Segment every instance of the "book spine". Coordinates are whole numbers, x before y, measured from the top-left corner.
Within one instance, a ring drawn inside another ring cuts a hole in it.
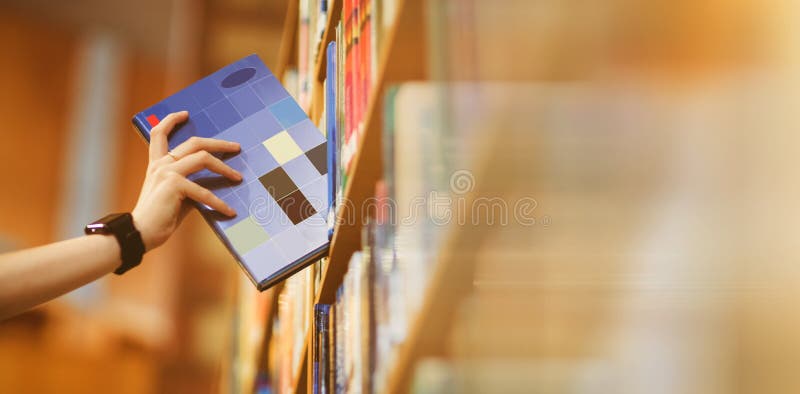
[[[337,183],[337,157],[336,153],[337,149],[337,136],[336,117],[337,113],[336,84],[337,66],[336,61],[337,45],[335,41],[329,44],[327,50],[327,66],[326,73],[328,82],[326,86],[325,95],[327,138],[328,190],[329,206],[328,217],[328,239],[332,238],[335,225],[337,207],[336,203]]]
[[[344,25],[341,18],[337,26],[337,49],[336,104],[337,108],[336,111],[337,143],[336,147],[337,151],[337,159],[338,163],[337,168],[337,205],[341,198],[341,193],[346,186],[347,179],[345,171],[343,150],[345,145],[345,93],[344,86],[345,55],[346,42]],[[343,19],[345,14],[343,13]]]
[[[335,376],[335,394],[344,394],[346,389],[345,356],[345,341],[346,337],[345,322],[346,311],[343,298],[344,284],[337,290],[336,301],[336,309],[335,340],[336,338],[335,365],[336,369]]]
[[[362,33],[364,38],[363,46],[365,55],[363,65],[364,72],[363,77],[364,103],[363,101],[365,113],[367,110],[368,99],[371,94],[372,66],[372,59],[374,55],[372,41],[373,41],[372,24],[374,0],[364,0],[365,6],[364,27],[363,25]]]
[[[353,118],[351,144],[351,148],[354,154],[355,154],[359,131],[358,126],[361,118],[360,99],[359,68],[360,52],[359,41],[360,24],[359,13],[359,4],[360,0],[353,0],[353,21],[352,26],[353,32],[352,67],[353,73],[352,78],[353,106]]]
[[[337,362],[336,364],[336,317],[338,312],[335,304],[330,307],[328,318],[328,347],[327,358],[328,370],[327,383],[327,393],[335,393],[336,371]]]
[[[144,114],[140,112],[135,115],[132,119],[132,123],[139,133],[145,140],[145,141],[149,143],[150,139],[149,137],[151,128],[149,124],[145,118]]]
[[[327,387],[325,380],[327,375],[326,361],[328,345],[327,341],[328,333],[328,321],[329,305],[323,304],[316,304],[314,307],[314,330],[312,351],[313,355],[313,371],[312,380],[313,384],[312,391],[315,394],[328,394]]]
[[[359,89],[360,93],[359,102],[359,131],[363,133],[367,102],[367,96],[368,92],[366,88],[368,56],[368,36],[366,32],[368,12],[367,8],[368,0],[359,0]]]
[[[344,11],[346,16],[345,23],[345,38],[346,42],[344,67],[345,67],[344,81],[345,101],[344,116],[345,114],[345,122],[343,156],[343,165],[346,172],[349,172],[349,167],[352,156],[353,128],[354,123],[355,109],[353,97],[354,53],[354,19],[353,0],[345,0],[345,6]]]
[[[358,277],[360,284],[360,292],[358,296],[360,300],[359,321],[361,328],[361,333],[360,337],[361,345],[361,360],[360,364],[361,374],[361,383],[364,393],[369,393],[374,392],[372,385],[372,378],[374,362],[374,318],[373,309],[374,305],[373,286],[373,273],[372,269],[374,262],[374,241],[372,237],[374,236],[374,220],[370,220],[368,224],[363,229],[365,241],[364,246],[364,259],[361,265]]]
[[[371,91],[375,82],[377,79],[379,53],[378,49],[381,42],[381,22],[383,1],[371,0],[370,17],[370,43],[371,47],[370,66],[370,76],[369,87]]]
[[[298,35],[298,77],[299,83],[298,102],[301,107],[307,112],[309,108],[310,100],[310,88],[309,77],[310,71],[308,66],[309,62],[309,44],[310,14],[309,9],[311,6],[309,0],[300,0],[299,4],[298,23],[299,28]]]

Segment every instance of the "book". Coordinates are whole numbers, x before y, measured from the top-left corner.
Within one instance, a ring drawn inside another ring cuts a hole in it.
[[[298,16],[298,31],[297,35],[298,45],[298,103],[303,109],[308,110],[311,104],[311,79],[310,75],[312,71],[309,66],[312,61],[309,53],[310,43],[310,39],[313,35],[309,31],[311,28],[311,18],[313,8],[309,0],[299,1]]]
[[[344,69],[345,49],[346,45],[343,19],[340,19],[336,28],[337,55],[336,62],[336,95],[335,93],[336,105],[337,155],[337,193],[336,197],[337,203],[341,198],[342,191],[345,188],[348,180],[345,164],[344,155],[346,122],[345,111],[345,84]]]
[[[193,136],[217,138],[241,143],[241,153],[223,158],[226,163],[243,174],[243,182],[234,184],[207,170],[190,175],[189,179],[207,188],[238,212],[234,218],[225,217],[202,205],[196,204],[201,213],[259,290],[266,289],[324,256],[330,246],[327,234],[328,187],[327,142],[325,137],[271,72],[256,55],[250,55],[221,69],[135,115],[131,121],[148,142],[151,130],[170,112],[189,110],[189,120],[175,129],[169,137],[169,148],[173,149]]]
[[[337,314],[336,305],[330,305],[328,317],[328,347],[327,356],[328,372],[327,376],[322,376],[326,380],[326,384],[329,388],[329,393],[334,393],[336,389],[337,358],[336,353],[336,341],[337,335],[336,330]]]
[[[335,225],[337,208],[336,200],[338,180],[337,144],[337,128],[336,119],[337,113],[336,84],[335,79],[337,72],[337,45],[335,41],[329,44],[327,50],[327,64],[326,71],[327,75],[331,77],[326,80],[325,99],[325,109],[327,134],[328,194],[329,198],[328,203],[329,208],[328,223],[328,238],[332,238]]]
[[[329,358],[328,354],[330,337],[329,332],[329,317],[331,306],[327,304],[316,304],[314,308],[314,344],[312,348],[313,357],[312,386],[312,393],[317,394],[327,394],[331,393],[330,383],[328,379]]]
[[[345,324],[345,317],[347,314],[344,303],[344,288],[342,286],[337,290],[335,306],[335,325],[334,334],[335,344],[334,359],[335,375],[334,386],[336,394],[342,394],[346,392],[345,365],[346,360],[345,351],[345,342],[347,334],[347,328]]]
[[[357,114],[355,95],[354,89],[356,88],[355,79],[355,49],[357,44],[355,34],[355,20],[356,16],[354,4],[354,0],[344,0],[343,9],[342,13],[344,22],[344,43],[343,47],[344,56],[343,65],[344,123],[342,153],[342,165],[345,171],[350,171],[350,164],[354,155],[356,150],[355,121]]]

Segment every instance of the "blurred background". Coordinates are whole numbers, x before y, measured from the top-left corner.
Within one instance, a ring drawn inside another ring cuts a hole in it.
[[[269,67],[275,67],[289,0],[183,1],[85,1],[67,2],[35,1],[0,1],[0,39],[5,50],[0,59],[0,110],[6,126],[0,138],[6,151],[0,164],[12,177],[0,200],[0,252],[29,247],[82,234],[82,224],[108,212],[129,211],[135,203],[147,163],[147,147],[129,123],[133,114],[224,65],[252,53],[258,53]],[[18,317],[0,323],[0,392],[214,392],[220,380],[222,362],[230,335],[235,293],[242,275],[235,262],[201,218],[193,212],[168,245],[146,256],[139,269],[124,277],[109,277]]]
[[[425,88],[399,85],[394,114],[423,114],[382,137],[417,135],[417,145],[391,164],[374,155],[363,159],[397,181],[395,199],[406,202],[419,192],[447,189],[455,171],[468,171],[471,181],[466,203],[496,198],[506,202],[533,201],[534,223],[512,220],[501,225],[476,211],[466,215],[471,225],[426,226],[427,242],[397,229],[397,238],[420,248],[425,256],[408,256],[390,246],[397,259],[424,265],[424,281],[407,298],[420,305],[392,359],[387,386],[372,382],[370,392],[800,393],[800,292],[800,245],[797,241],[800,193],[797,104],[800,100],[800,3],[792,0],[615,0],[596,2],[572,0],[405,0],[397,6],[424,10],[413,24],[399,11],[397,36],[408,34],[410,52],[386,50],[391,61],[382,71],[411,77],[387,77],[386,85],[416,80],[415,63],[424,64]],[[281,70],[285,23],[292,18],[291,0],[41,1],[0,1],[0,115],[3,120],[1,166],[11,178],[0,195],[0,251],[16,250],[81,234],[84,224],[108,212],[129,210],[135,203],[146,165],[146,147],[130,126],[131,115],[206,74],[245,55],[257,52],[270,68]],[[0,392],[249,392],[251,385],[231,385],[235,324],[254,302],[264,309],[277,308],[277,294],[260,301],[229,254],[198,215],[192,214],[171,240],[123,278],[110,277],[0,324]],[[420,157],[433,164],[422,170],[408,163]],[[407,178],[426,180],[406,190],[399,185]],[[427,103],[436,109],[432,115],[419,109]]]

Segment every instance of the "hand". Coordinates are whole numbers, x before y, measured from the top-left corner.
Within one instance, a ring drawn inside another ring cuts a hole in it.
[[[141,234],[147,251],[162,245],[172,234],[191,207],[187,198],[206,205],[228,216],[236,216],[235,211],[210,191],[186,178],[190,174],[206,169],[237,182],[242,180],[242,175],[208,152],[237,152],[241,149],[238,143],[207,138],[193,137],[176,147],[172,152],[168,151],[168,136],[175,126],[188,119],[188,112],[184,111],[170,114],[150,131],[149,163],[140,196],[132,213],[134,224]]]

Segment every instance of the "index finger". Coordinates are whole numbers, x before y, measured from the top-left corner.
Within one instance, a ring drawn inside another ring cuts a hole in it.
[[[150,140],[149,157],[150,161],[154,161],[166,155],[169,149],[168,144],[168,136],[177,124],[184,122],[188,119],[188,111],[182,111],[180,112],[170,113],[153,128],[150,133]]]

